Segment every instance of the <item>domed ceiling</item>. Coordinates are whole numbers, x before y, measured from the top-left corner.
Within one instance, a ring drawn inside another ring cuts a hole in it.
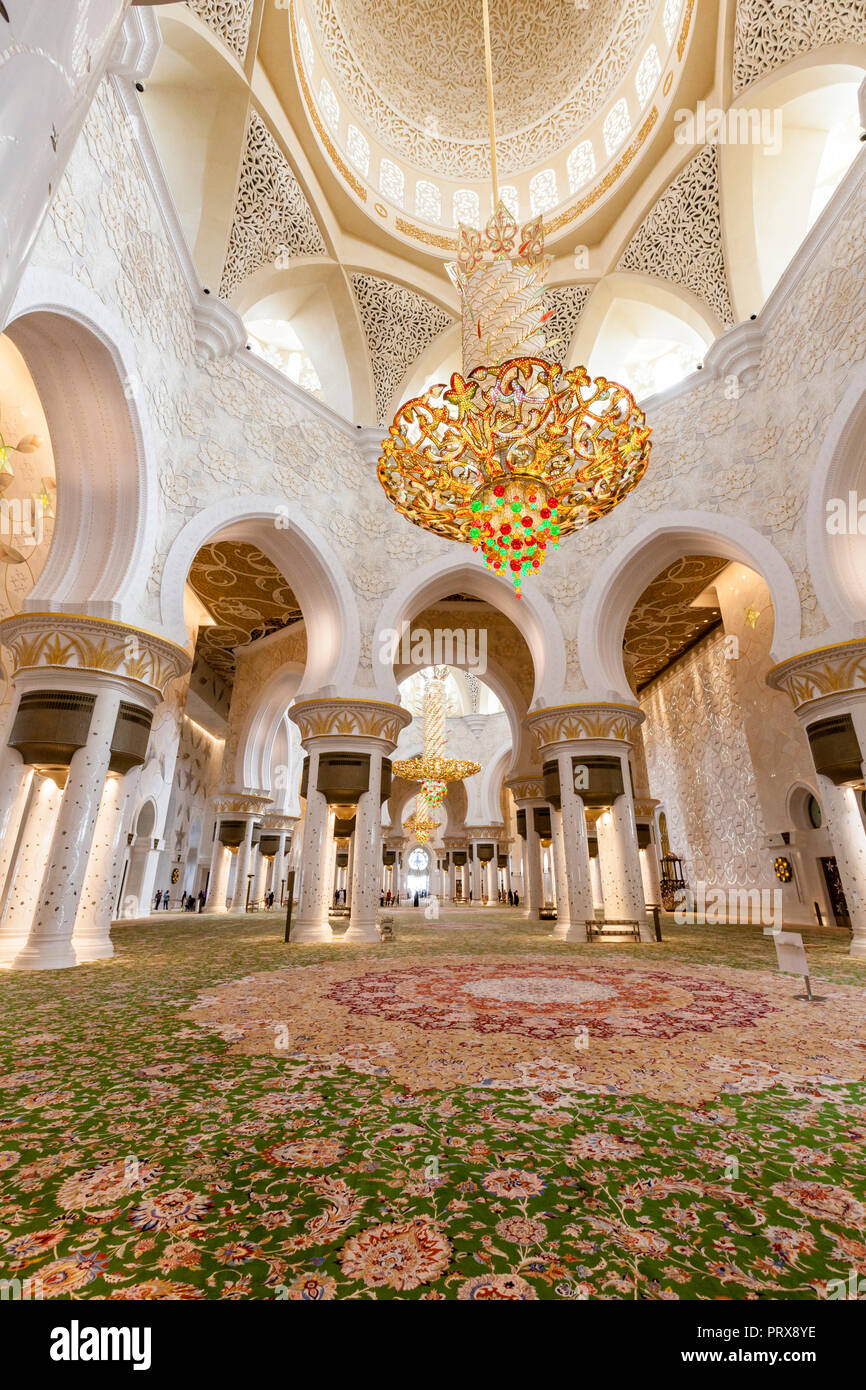
[[[306,12],[339,94],[371,133],[398,155],[425,170],[450,178],[483,179],[489,175],[489,158],[481,0],[455,0],[448,6],[436,0],[306,0]],[[496,103],[498,160],[503,174],[518,173],[558,151],[591,121],[634,59],[656,13],[659,0],[546,0],[542,6],[529,0],[490,0],[492,52]]]

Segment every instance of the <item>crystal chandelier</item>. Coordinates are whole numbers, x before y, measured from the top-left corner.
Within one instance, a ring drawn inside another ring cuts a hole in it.
[[[425,686],[423,711],[424,715],[424,744],[422,756],[411,760],[393,762],[393,774],[406,780],[419,782],[421,787],[417,800],[416,814],[404,825],[414,833],[419,843],[425,843],[433,829],[440,824],[432,819],[432,812],[441,805],[447,792],[448,783],[462,780],[480,771],[481,764],[471,761],[446,758],[446,691],[447,667],[435,667]],[[422,840],[420,832],[426,831]]]
[[[404,830],[413,834],[418,843],[423,845],[430,837],[434,830],[438,828],[440,823],[427,818],[426,814],[420,810],[420,796],[419,798],[419,810],[404,821]]]
[[[458,265],[447,267],[462,296],[463,370],[401,406],[382,445],[377,475],[392,505],[412,522],[441,536],[471,544],[492,572],[510,580],[519,596],[523,579],[541,569],[548,550],[562,538],[612,511],[641,480],[648,464],[650,445],[646,418],[627,389],[600,376],[593,381],[583,366],[567,371],[544,351],[557,343],[545,338],[544,282],[551,260],[545,257],[541,217],[521,227],[498,197],[488,4],[483,0],[494,211],[484,230],[460,226]]]

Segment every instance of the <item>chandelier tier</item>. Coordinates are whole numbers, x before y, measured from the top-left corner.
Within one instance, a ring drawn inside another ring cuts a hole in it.
[[[482,765],[472,761],[451,759],[446,756],[447,733],[446,728],[446,683],[448,671],[446,667],[435,667],[426,683],[423,708],[424,720],[424,745],[422,757],[393,763],[393,774],[405,780],[419,782],[421,786],[417,801],[416,813],[404,826],[413,831],[420,844],[424,843],[433,829],[438,828],[439,822],[433,821],[431,813],[443,803],[449,783],[459,781],[480,771]],[[424,838],[419,837],[419,830],[425,830]]]
[[[547,340],[542,327],[552,314],[545,310],[544,283],[549,266],[540,216],[521,228],[498,197],[487,0],[483,0],[494,210],[484,230],[461,226],[457,265],[447,267],[463,301],[463,370],[400,407],[383,443],[377,471],[380,483],[395,509],[416,525],[481,552],[488,570],[511,581],[519,596],[523,579],[541,569],[549,547],[557,548],[560,539],[609,513],[637,486],[646,471],[651,445],[645,415],[626,388],[599,376],[593,380],[583,365],[567,370],[549,354],[557,339]]]

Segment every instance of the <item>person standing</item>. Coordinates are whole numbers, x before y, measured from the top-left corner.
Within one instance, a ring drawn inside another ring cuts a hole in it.
[[[162,897],[162,890],[157,890],[155,897],[154,904],[154,911],[158,911],[160,908]]]
[[[198,896],[198,911],[199,913],[203,912],[204,907],[206,900],[206,896],[204,890],[200,890]]]
[[[170,895],[169,890],[165,890],[163,894],[163,909],[168,911],[169,905]]]

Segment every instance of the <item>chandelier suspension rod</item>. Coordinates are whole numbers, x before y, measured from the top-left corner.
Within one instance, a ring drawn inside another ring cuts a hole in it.
[[[492,56],[490,32],[489,0],[482,0],[487,94],[491,155],[491,170],[493,201],[494,208],[498,205],[499,197],[496,150],[496,134],[493,87]]]

